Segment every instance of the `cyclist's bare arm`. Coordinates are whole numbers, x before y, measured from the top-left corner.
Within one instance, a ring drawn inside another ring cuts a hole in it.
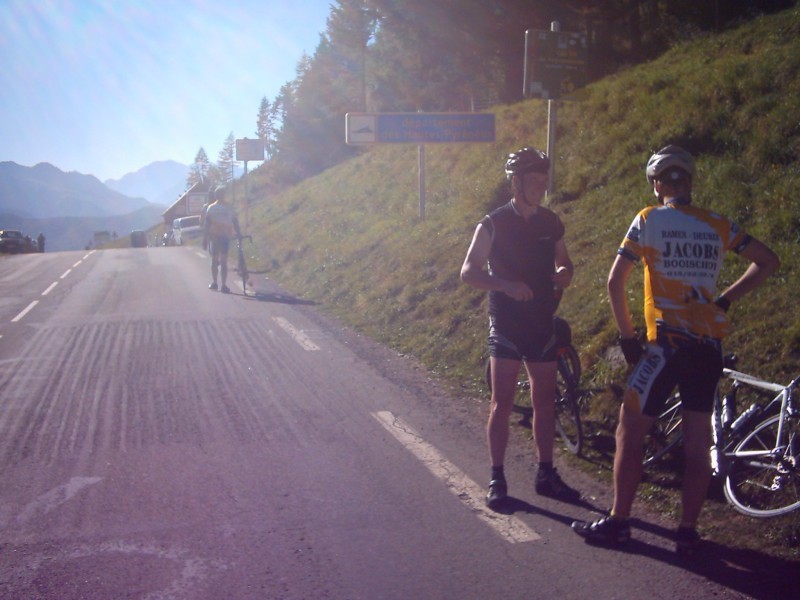
[[[620,255],[617,255],[608,276],[607,286],[613,315],[622,338],[627,339],[635,337],[635,330],[630,313],[626,291],[627,281],[635,266],[632,261]]]
[[[533,293],[525,283],[509,281],[491,274],[486,270],[486,266],[492,243],[491,235],[482,224],[478,224],[460,272],[461,280],[465,283],[479,289],[496,291],[500,291],[517,301],[529,300],[533,298]]]
[[[738,254],[751,262],[744,274],[720,294],[732,302],[738,300],[761,284],[776,271],[780,264],[778,256],[767,246],[759,240],[752,238],[745,248]]]
[[[569,256],[564,239],[562,238],[555,243],[555,266],[556,270],[553,279],[553,283],[558,287],[565,290],[570,284],[573,276],[574,268],[573,264]]]

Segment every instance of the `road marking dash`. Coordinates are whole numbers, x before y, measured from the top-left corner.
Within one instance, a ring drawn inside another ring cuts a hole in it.
[[[300,330],[296,329],[289,321],[281,317],[273,317],[273,320],[283,329],[292,336],[297,343],[307,351],[315,351],[320,350],[320,347],[310,340],[306,334]]]
[[[16,316],[10,321],[13,323],[15,323],[19,321],[39,303],[39,300],[34,300],[24,309]]]
[[[57,280],[51,284],[48,288],[43,291],[41,295],[44,296],[48,295],[58,284]]]
[[[387,411],[372,413],[380,424],[424,464],[436,477],[444,482],[448,490],[470,509],[481,521],[488,525],[506,541],[510,543],[521,543],[539,540],[541,536],[516,517],[493,512],[485,506],[483,489],[443,456],[436,448],[428,443],[403,421]]]
[[[71,273],[72,269],[69,269],[63,273],[60,277],[60,279],[64,279],[65,278]]]

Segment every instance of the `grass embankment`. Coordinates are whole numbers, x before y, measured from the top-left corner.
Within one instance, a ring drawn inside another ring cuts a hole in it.
[[[591,424],[605,442],[616,421],[618,401],[604,389],[623,378],[622,365],[607,358],[616,338],[604,282],[616,249],[636,211],[654,200],[644,178],[644,166],[651,152],[668,143],[682,144],[696,155],[698,164],[694,202],[730,215],[755,236],[767,242],[780,256],[783,264],[777,276],[732,309],[733,333],[727,345],[741,356],[740,368],[776,381],[788,382],[800,366],[800,325],[794,293],[800,232],[800,9],[753,21],[740,29],[682,44],[653,62],[633,68],[588,87],[583,101],[558,104],[556,192],[550,202],[566,224],[568,246],[576,267],[576,275],[559,311],[570,321],[584,367],[583,387],[593,388]],[[486,396],[482,384],[486,321],[485,294],[460,284],[458,272],[477,220],[509,196],[502,169],[507,152],[525,145],[546,146],[546,101],[533,100],[496,108],[496,144],[430,145],[426,148],[426,220],[418,220],[417,147],[383,145],[280,194],[268,197],[264,168],[250,174],[250,232],[255,234],[260,260],[278,262],[269,275],[298,295],[314,300],[348,324],[403,353],[412,353],[465,394]],[[763,521],[742,518],[717,499],[709,503],[705,532],[724,543],[746,531],[751,535],[734,543],[786,556],[799,556],[800,515]],[[675,510],[675,486],[662,484],[643,489],[664,510]],[[723,286],[743,271],[743,263],[731,255],[720,281]],[[607,476],[609,453],[598,450],[585,464]],[[641,323],[640,278],[631,288],[630,303]]]

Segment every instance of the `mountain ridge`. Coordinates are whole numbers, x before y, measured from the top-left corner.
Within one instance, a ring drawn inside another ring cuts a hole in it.
[[[132,183],[113,182],[121,188],[116,191],[92,175],[64,171],[45,161],[28,168],[8,160],[0,163],[0,229],[17,229],[35,238],[41,231],[47,239],[46,250],[70,250],[81,249],[92,242],[94,232],[106,230],[124,236],[136,229],[148,229],[161,221],[163,212],[183,190],[186,172],[180,163],[169,163],[165,171],[163,164],[155,163],[132,174]],[[164,202],[153,202],[142,195],[128,196],[120,190],[151,190],[157,197],[164,198]],[[154,192],[162,186],[161,193]]]

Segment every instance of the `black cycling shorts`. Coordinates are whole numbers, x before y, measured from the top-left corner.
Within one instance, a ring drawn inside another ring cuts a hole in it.
[[[556,360],[558,345],[552,319],[542,326],[538,327],[517,328],[513,331],[499,331],[494,320],[490,318],[490,328],[488,342],[490,356],[497,358],[503,358],[531,362],[552,362]]]
[[[213,256],[215,254],[228,255],[230,242],[229,238],[222,236],[224,237],[211,238],[209,245],[210,252]]]
[[[694,411],[709,413],[713,412],[714,396],[723,367],[721,343],[717,340],[706,339],[685,341],[676,347],[666,344],[648,343],[646,352],[634,368],[628,379],[624,400],[626,406],[649,416],[657,416],[663,411],[666,401],[676,386],[680,394],[682,407]]]

